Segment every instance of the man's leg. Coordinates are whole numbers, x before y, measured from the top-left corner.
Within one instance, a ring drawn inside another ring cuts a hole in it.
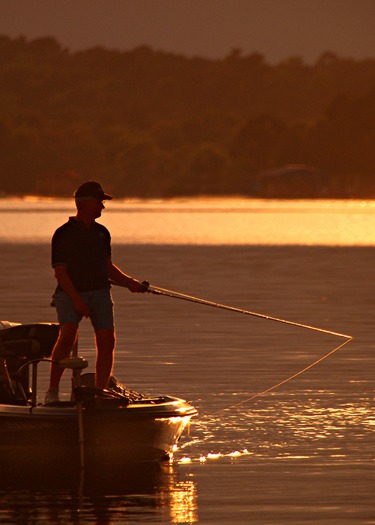
[[[113,364],[113,357],[115,345],[115,332],[111,329],[99,329],[95,331],[97,349],[96,370],[95,384],[97,389],[106,389],[112,370]]]
[[[65,324],[60,326],[59,335],[55,345],[53,349],[51,357],[53,361],[60,361],[60,360],[68,357],[77,338],[78,326],[71,324]],[[49,389],[58,389],[61,377],[64,371],[64,369],[57,363],[51,363],[50,376],[50,384]]]

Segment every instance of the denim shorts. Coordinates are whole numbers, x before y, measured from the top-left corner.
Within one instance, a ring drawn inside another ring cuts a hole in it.
[[[114,324],[113,303],[110,289],[105,288],[99,290],[80,292],[78,293],[88,306],[90,311],[90,320],[95,330],[106,329],[114,329]],[[83,317],[75,311],[72,302],[68,295],[62,290],[57,290],[54,295],[54,303],[58,317],[58,321],[60,325],[67,324],[73,324],[78,326]]]

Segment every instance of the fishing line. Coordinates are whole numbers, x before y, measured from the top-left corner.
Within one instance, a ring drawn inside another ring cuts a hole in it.
[[[147,290],[151,294],[161,295],[174,298],[231,311],[237,313],[248,315],[301,328],[334,336],[347,339],[345,341],[324,355],[302,369],[283,380],[261,392],[258,393],[240,402],[220,410],[210,415],[215,415],[230,409],[235,408],[251,401],[256,398],[272,391],[284,384],[299,376],[320,363],[336,352],[352,340],[352,336],[329,330],[296,322],[267,315],[214,302],[188,295],[158,287],[151,286],[144,282],[148,285]]]
[[[341,348],[352,340],[352,337],[345,336],[349,338],[338,346],[332,350],[309,365],[283,380],[265,390],[254,395],[238,403],[231,405],[211,414],[212,415],[216,415],[233,408],[236,408],[253,400],[256,398],[268,393],[274,390],[297,377],[315,366],[327,358],[332,355]]]

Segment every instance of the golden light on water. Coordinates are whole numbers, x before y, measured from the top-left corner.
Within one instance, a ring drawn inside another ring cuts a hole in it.
[[[320,390],[295,394],[291,393],[273,397],[272,403],[266,400],[258,406],[252,406],[251,410],[236,410],[220,420],[210,418],[200,422],[195,433],[201,437],[201,441],[191,441],[192,452],[188,453],[190,448],[188,443],[182,458],[176,460],[181,466],[199,464],[203,466],[218,462],[227,465],[240,461],[252,462],[258,458],[267,457],[276,460],[288,459],[309,460],[316,456],[323,456],[329,461],[334,461],[336,457],[344,460],[350,458],[358,446],[371,447],[370,443],[362,443],[362,436],[369,435],[375,426],[375,418],[373,412],[373,399],[366,397],[359,397],[354,402],[350,395],[339,402],[334,400],[335,392]]]
[[[196,483],[192,481],[181,481],[176,484],[170,494],[171,498],[170,506],[171,522],[174,523],[194,523],[198,522],[198,514],[197,491]]]
[[[160,494],[160,504],[168,510],[170,515],[170,521],[173,523],[196,523],[199,521],[198,512],[198,491],[196,482],[193,480],[175,481],[173,474],[173,465],[171,462],[170,467],[170,483],[167,491]],[[236,450],[226,453],[216,452],[212,452],[196,457],[183,456],[175,462],[182,466],[187,466],[193,463],[198,462],[203,465],[207,462],[219,460],[223,458],[227,458],[235,460],[251,453],[246,449],[241,450]]]
[[[210,452],[206,454],[202,454],[197,457],[189,457],[185,456],[177,460],[177,462],[182,465],[199,461],[202,465],[208,461],[218,460],[222,458],[228,458],[235,459],[240,458],[247,455],[250,455],[250,452],[245,448],[242,450],[236,450],[232,452]]]
[[[375,246],[375,201],[363,201],[299,200],[293,201],[232,198],[212,199],[199,198],[162,201],[111,201],[100,220],[110,229],[114,242],[128,244],[146,244],[267,245]],[[27,199],[0,199],[0,211],[1,221],[0,240],[11,242],[50,242],[51,233],[76,211],[72,200],[43,200]]]
[[[279,419],[280,424],[293,428],[294,436],[317,440],[325,440],[332,436],[338,439],[342,439],[351,427],[369,427],[374,426],[375,422],[372,408],[369,403],[369,400],[362,400],[363,404],[359,406],[358,402],[349,403],[339,407],[319,407],[315,406],[307,407],[302,411],[287,411],[285,418]]]
[[[192,462],[190,461],[192,461],[190,457],[182,457],[179,461],[180,464],[187,464]]]
[[[159,502],[162,508],[166,510],[169,515],[167,521],[169,523],[174,523],[178,524],[183,523],[196,523],[199,521],[198,514],[198,500],[197,485],[194,480],[177,480],[171,463],[168,467],[169,479],[168,487],[159,493]]]
[[[125,204],[125,208],[130,212],[126,219],[127,226],[126,239],[124,235],[124,209],[114,208],[106,217],[105,222],[122,242],[131,242],[130,238],[142,243],[166,243],[220,245],[285,245],[366,246],[375,244],[375,201],[272,201],[244,199],[197,199],[193,200],[138,204]],[[139,224],[142,224],[141,232],[146,232],[146,238],[139,239]],[[116,229],[121,221],[121,231]]]

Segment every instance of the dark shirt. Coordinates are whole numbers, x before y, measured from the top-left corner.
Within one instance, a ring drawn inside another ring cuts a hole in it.
[[[71,217],[68,222],[57,229],[52,238],[52,266],[66,266],[68,275],[77,291],[83,291],[96,290],[109,287],[107,262],[111,255],[111,240],[109,231],[102,225],[95,222],[89,228],[83,223]]]

